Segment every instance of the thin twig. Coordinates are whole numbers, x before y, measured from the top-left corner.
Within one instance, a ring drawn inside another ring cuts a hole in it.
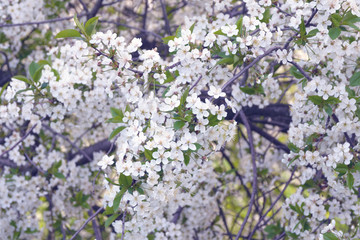
[[[313,80],[312,79],[299,65],[295,62],[294,61],[290,61],[290,63],[296,67],[300,72],[301,74],[305,76],[305,78],[309,81]]]
[[[228,227],[224,212],[223,211],[220,205],[221,205],[219,200],[217,200],[217,204],[219,209],[219,213],[221,217],[225,227],[227,233],[230,239],[230,240],[234,239],[232,237],[232,235]]]
[[[62,138],[66,141],[73,147],[76,148],[90,163],[92,160],[93,159],[89,156],[88,155],[84,150],[80,148],[70,140],[70,139],[63,135],[59,133],[54,130],[49,126],[45,125],[43,125],[44,128],[48,130],[54,134],[55,134]]]
[[[264,220],[268,213],[272,210],[275,205],[281,198],[288,186],[293,179],[293,176],[297,168],[294,168],[289,179],[286,183],[283,189],[276,199],[271,205],[267,211],[266,212],[259,220],[255,226],[253,230],[249,236],[250,239],[253,235],[254,235],[256,230],[260,223]]]
[[[257,175],[256,158],[256,154],[254,144],[254,140],[252,134],[251,128],[246,116],[242,109],[241,111],[240,109],[240,114],[239,114],[242,121],[246,128],[249,141],[251,154],[252,164],[253,181],[252,184],[252,192],[249,207],[240,229],[235,238],[237,240],[239,239],[243,231],[252,210],[252,207],[254,204],[257,191]]]
[[[19,26],[34,25],[38,25],[50,23],[56,22],[69,20],[74,18],[74,16],[70,16],[68,17],[64,17],[52,19],[42,21],[26,22],[22,23],[4,24],[0,24],[0,28],[5,27],[14,27]],[[82,17],[87,15],[86,14],[79,14],[78,17]]]
[[[71,240],[75,239],[75,238],[85,227],[93,218],[95,218],[103,209],[104,211],[104,207],[99,208],[93,215],[91,215],[84,223],[75,233],[70,239]]]
[[[98,240],[102,240],[102,237],[100,228],[97,223],[95,218],[93,218],[92,222],[92,226],[94,231],[95,239]],[[91,215],[93,214],[91,207],[88,211],[88,214]]]
[[[263,58],[266,56],[270,55],[273,51],[275,51],[279,49],[281,49],[281,47],[277,46],[269,49],[263,54],[254,59],[251,63],[245,66],[240,72],[235,75],[223,85],[222,90],[223,91],[229,86],[243,74],[249,69],[255,65],[257,63]]]
[[[31,164],[32,165],[40,172],[44,175],[46,176],[47,174],[47,172],[45,171],[40,167],[35,164],[30,158],[26,152],[24,152],[24,154],[26,158]]]
[[[194,84],[190,87],[189,92],[199,83],[202,77],[202,75],[200,75],[200,76]]]
[[[37,124],[38,123],[34,124],[28,132],[22,137],[21,138],[20,140],[15,143],[12,147],[5,151],[1,153],[0,157],[4,156],[6,154],[11,151],[16,147],[28,137],[29,135],[37,125]]]

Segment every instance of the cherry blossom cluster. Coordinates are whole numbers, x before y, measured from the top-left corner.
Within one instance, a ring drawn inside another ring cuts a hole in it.
[[[46,56],[35,53],[25,60],[29,70],[26,76],[16,75],[1,93],[0,116],[0,165],[0,194],[0,235],[6,238],[40,238],[47,236],[55,238],[82,228],[82,224],[96,211],[104,213],[99,222],[105,225],[104,236],[111,238],[136,239],[222,239],[231,235],[241,238],[314,239],[348,239],[360,236],[359,226],[360,204],[358,199],[360,183],[359,143],[360,129],[359,95],[360,75],[358,71],[360,46],[359,0],[304,1],[245,0],[238,4],[231,1],[194,1],[182,10],[187,13],[181,26],[171,29],[164,4],[148,0],[145,6],[154,19],[164,18],[158,25],[155,20],[135,26],[145,33],[159,28],[169,32],[162,40],[169,55],[160,48],[143,48],[149,38],[119,34],[112,30],[97,31],[89,28],[98,18],[91,18],[85,27],[74,17],[77,30],[61,31],[57,37],[69,34],[70,39],[60,46],[49,46]],[[21,16],[22,7],[32,8],[32,1],[12,1],[0,4],[4,21],[15,23],[19,20],[43,20],[55,11],[38,4]],[[20,40],[30,34],[31,28],[26,26],[17,31],[4,31],[5,36],[15,42],[0,43],[0,47],[20,51]],[[291,104],[289,119],[284,121],[271,110]],[[116,7],[134,6],[139,10],[143,4],[127,2]],[[97,231],[95,220],[83,235]],[[268,113],[270,117],[252,117],[259,113]],[[12,58],[10,66],[16,68],[16,58]],[[108,24],[116,18],[109,13]],[[245,215],[238,209],[247,209]],[[170,6],[178,1],[169,1]]]

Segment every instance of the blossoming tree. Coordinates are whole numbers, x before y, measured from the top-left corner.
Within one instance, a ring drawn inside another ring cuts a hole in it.
[[[10,0],[0,3],[0,49],[2,64],[0,71],[0,239],[278,239],[359,239],[360,203],[359,199],[360,179],[359,143],[360,129],[359,87],[360,19],[360,0],[278,0],[252,0],[234,1],[226,0],[186,1],[174,0],[144,1],[68,0]]]

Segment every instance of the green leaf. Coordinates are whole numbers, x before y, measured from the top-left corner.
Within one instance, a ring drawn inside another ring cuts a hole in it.
[[[356,95],[355,91],[348,86],[345,87],[345,88],[347,92],[349,97],[351,98],[355,98],[356,96]]]
[[[153,159],[152,154],[153,152],[147,149],[144,150],[144,154],[146,158],[146,159],[151,160]]]
[[[123,114],[122,110],[111,107],[110,109],[112,116],[112,117],[116,117],[118,116],[122,118],[123,118],[124,115]]]
[[[202,146],[198,143],[194,143],[195,147],[196,145],[196,150],[194,151],[198,151]]]
[[[40,65],[33,61],[29,66],[29,71],[30,75],[34,80],[34,76],[36,72],[40,67]]]
[[[32,85],[31,81],[26,78],[25,76],[21,75],[18,75],[11,77],[14,78],[18,80],[22,81],[30,85]]]
[[[65,176],[60,172],[55,172],[53,175],[57,178],[61,179],[65,179]]]
[[[352,77],[349,79],[350,83],[350,86],[354,87],[355,86],[360,86],[360,72],[355,72],[357,73],[354,73]]]
[[[169,36],[162,38],[162,39],[164,43],[165,44],[169,44],[167,43],[171,40],[174,40],[175,38],[175,36]]]
[[[339,27],[342,21],[342,16],[340,14],[336,13],[335,13],[331,15],[330,18],[331,21],[334,27]]]
[[[122,188],[120,192],[116,194],[116,195],[113,202],[113,210],[115,213],[118,209],[120,204],[120,202],[127,189],[126,188]]]
[[[40,79],[42,75],[43,66],[40,66],[42,67],[38,68],[34,74],[33,79],[34,82],[38,82]]]
[[[316,36],[316,34],[320,31],[318,29],[314,29],[310,31],[306,36],[308,38],[310,38]]]
[[[309,179],[311,180],[307,180],[302,186],[304,190],[314,188],[318,187],[317,186],[317,185],[313,179]]]
[[[300,79],[304,78],[304,75],[301,73],[300,72],[296,67],[292,66],[289,71],[290,71],[290,72],[295,78]]]
[[[212,34],[219,35],[228,36],[224,33],[223,33],[221,29],[216,31]]]
[[[337,166],[334,170],[338,172],[339,172],[339,176],[342,176],[346,174],[348,170],[348,166],[344,164],[340,163],[338,164],[337,165]]]
[[[193,23],[190,28],[189,30],[190,30],[192,34],[196,23]]]
[[[264,230],[266,233],[267,231],[267,237],[270,239],[272,239],[277,235],[283,232],[283,228],[280,226],[279,221],[277,225],[271,224],[273,225],[267,225]]]
[[[39,60],[38,63],[40,66],[44,66],[47,65],[51,66],[51,62],[50,62],[47,60]]]
[[[85,31],[90,37],[94,32],[94,31],[98,22],[98,18],[100,17],[92,17],[94,18],[90,18],[85,24]]]
[[[353,173],[348,172],[347,177],[347,185],[349,189],[352,189],[354,184],[354,178],[352,174]]]
[[[180,102],[180,106],[183,106],[184,105],[189,94],[190,87],[189,88],[188,86],[181,97]]]
[[[119,186],[121,185],[114,182],[109,178],[105,177],[106,180],[110,183],[117,186]]]
[[[183,121],[176,121],[174,124],[174,129],[177,130],[181,129],[185,124],[185,122]]]
[[[122,117],[118,116],[116,116],[116,117],[108,119],[106,122],[109,123],[123,123]]]
[[[329,105],[327,103],[324,107],[325,112],[330,116],[332,116],[333,112],[332,107]]]
[[[110,140],[113,138],[123,130],[127,127],[126,126],[123,126],[119,127],[113,130],[109,137],[109,141]]]
[[[175,37],[177,38],[181,37],[181,24],[177,29],[175,33]]]
[[[120,215],[121,214],[114,214],[108,218],[105,222],[105,228],[109,227],[111,223],[115,221]]]
[[[337,97],[329,96],[327,100],[325,100],[325,103],[328,104],[337,104],[341,102]]]
[[[264,13],[263,12],[263,17],[261,21],[261,22],[268,23],[269,23],[270,17],[271,19],[270,8],[268,7],[266,7]]]
[[[104,212],[102,213],[105,215],[109,215],[114,213],[114,211],[112,207],[106,206],[106,208]]]
[[[90,40],[89,37],[86,32],[83,24],[81,23],[80,22],[78,19],[76,14],[75,13],[74,20],[74,21],[76,25],[89,41]]]
[[[239,31],[239,35],[240,37],[242,33],[243,21],[243,17],[241,14],[241,17],[237,20],[236,24],[237,28]]]
[[[47,88],[47,87],[49,84],[45,82],[43,83],[42,83],[40,88],[43,89]]]
[[[356,171],[360,171],[360,162],[357,162],[354,167]]]
[[[299,28],[300,26],[300,34],[301,38],[305,38],[306,33],[306,29],[304,20],[302,17],[301,22]]]
[[[132,181],[133,181],[131,176],[127,176],[121,173],[119,177],[119,182],[120,186],[125,187],[123,188],[128,188],[132,185]]]
[[[328,35],[329,33],[330,38],[333,40],[340,36],[341,32],[341,29],[338,27],[334,27],[330,29]]]
[[[209,122],[209,126],[215,126],[221,121],[219,120],[218,120],[216,115],[214,115],[210,114],[208,118]]]
[[[81,37],[81,35],[77,30],[71,29],[67,29],[65,30],[64,30],[58,33],[55,37],[56,38],[68,38],[77,37]]]
[[[257,92],[256,91],[254,88],[250,87],[240,87],[240,90],[245,93],[249,95],[253,95]]]
[[[217,61],[216,65],[230,65],[234,63],[234,57],[230,55],[231,56],[227,56],[223,58],[218,61]]]
[[[0,91],[0,104],[1,102],[1,97],[3,93],[9,84],[11,82],[6,82],[8,83],[5,83],[2,87]]]
[[[314,104],[319,106],[323,104],[324,102],[323,98],[319,96],[315,95],[311,95],[313,96],[308,96],[308,99]]]
[[[352,14],[350,10],[349,12],[346,13],[342,21],[344,25],[347,25],[351,23],[352,24],[358,22],[360,22],[360,17],[357,16]]]
[[[290,142],[289,141],[288,147],[290,150],[291,151],[295,153],[298,153],[300,150],[300,148],[299,148],[294,144]]]
[[[339,240],[337,236],[333,233],[331,232],[326,232],[328,233],[324,233],[323,236],[324,240]]]
[[[295,156],[292,160],[289,161],[288,166],[288,167],[296,160],[301,156],[299,155]]]
[[[165,73],[166,77],[166,80],[163,82],[166,83],[172,82],[176,79],[175,78],[168,69]]]
[[[184,162],[186,166],[189,164],[190,160],[190,156],[189,155],[184,153]]]

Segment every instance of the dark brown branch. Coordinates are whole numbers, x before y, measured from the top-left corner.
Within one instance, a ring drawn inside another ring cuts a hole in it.
[[[97,0],[94,6],[91,10],[87,15],[87,19],[89,19],[96,16],[96,15],[100,9],[103,5],[103,3],[102,5],[103,0]]]
[[[171,222],[175,224],[177,223],[180,217],[182,210],[183,212],[184,207],[178,207],[178,208],[174,214],[173,213],[173,217],[171,221]]]
[[[164,1],[165,0],[160,0],[160,2],[163,14],[163,18],[165,23],[165,29],[168,35],[170,36],[172,35],[169,22],[167,15],[166,8]]]
[[[100,228],[95,218],[93,218],[92,221],[92,226],[94,231],[95,239],[98,240],[102,240],[102,236]],[[89,216],[92,216],[93,214],[91,207],[88,212]]]
[[[225,215],[221,207],[220,201],[218,200],[217,199],[217,204],[219,209],[219,213],[220,215],[226,230],[228,237],[229,235],[230,240],[232,240],[232,238],[233,240],[232,235],[228,227]]]

